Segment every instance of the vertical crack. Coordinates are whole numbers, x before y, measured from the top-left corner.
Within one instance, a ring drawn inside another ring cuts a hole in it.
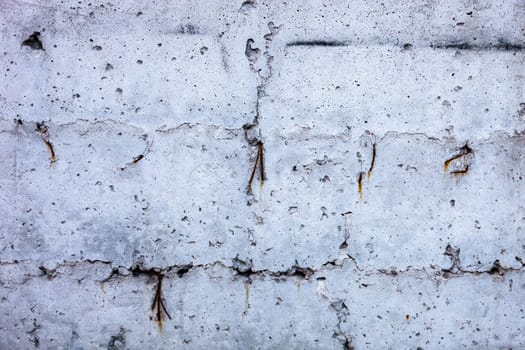
[[[336,315],[337,321],[335,328],[333,332],[333,338],[337,339],[342,346],[344,350],[354,350],[351,336],[350,336],[344,332],[342,325],[347,322],[347,319],[350,314],[349,310],[345,303],[342,299],[332,297],[326,285],[326,277],[318,277],[316,291],[318,295],[329,302],[329,307],[334,311]]]
[[[39,348],[40,344],[40,340],[39,338],[38,331],[42,328],[41,324],[37,323],[36,319],[33,319],[33,328],[29,331],[27,333],[29,337],[29,341],[36,347],[34,348]]]
[[[255,42],[254,38],[249,38],[246,43],[245,54],[250,65],[250,69],[254,74],[257,81],[255,109],[255,114],[252,122],[244,125],[245,134],[245,138],[248,143],[253,146],[257,146],[257,154],[254,167],[251,174],[248,185],[248,194],[252,194],[252,184],[255,174],[257,166],[259,165],[261,186],[265,179],[264,162],[263,145],[262,138],[259,127],[260,109],[261,99],[266,96],[266,87],[273,74],[272,65],[274,57],[270,53],[270,47],[274,37],[281,30],[282,26],[277,26],[272,22],[268,22],[268,26],[269,32],[263,36],[265,42],[264,51],[254,46]],[[260,62],[261,57],[264,58],[264,63]]]
[[[350,336],[345,333],[342,328],[342,324],[346,322],[349,315],[349,311],[346,305],[343,300],[339,299],[335,299],[334,301],[330,303],[330,307],[335,311],[338,322],[337,321],[336,327],[334,331],[333,336],[335,338],[342,344],[344,350],[354,350]]]
[[[348,239],[350,238],[350,234],[351,218],[352,213],[351,211],[347,211],[347,212],[341,214],[344,218],[344,240],[341,244],[339,248],[340,250],[344,250],[348,248]]]

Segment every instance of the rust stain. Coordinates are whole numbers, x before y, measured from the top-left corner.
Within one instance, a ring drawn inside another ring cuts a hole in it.
[[[376,154],[376,143],[373,143],[372,146],[372,156],[371,163],[369,169],[367,173],[368,179],[369,180],[373,169],[375,164]]]
[[[144,154],[141,154],[133,158],[132,162],[126,164],[126,165],[119,168],[122,171],[126,170],[129,166],[135,165],[141,160],[145,158]]]
[[[117,168],[122,171],[123,171],[127,169],[128,167],[136,165],[142,160],[145,158],[145,157],[149,152],[152,146],[153,142],[153,141],[149,143],[148,143],[146,148],[144,152],[134,157],[132,161],[128,163],[124,166]]]
[[[151,309],[154,314],[154,318],[157,323],[160,333],[162,332],[163,320],[163,312],[171,321],[171,317],[165,307],[162,297],[162,281],[164,276],[160,273],[158,273],[157,276],[158,279],[156,289],[155,296],[152,304]]]
[[[254,180],[257,169],[258,167],[259,171],[259,176],[261,189],[264,184],[265,178],[266,180],[264,165],[264,146],[262,142],[258,140],[257,145],[257,153],[256,158],[248,183],[248,193],[251,194],[252,192],[252,188],[253,180]]]
[[[363,172],[360,172],[358,176],[358,191],[360,198],[361,201],[363,197],[362,185],[363,177]]]
[[[145,155],[141,154],[135,157],[134,158],[132,163],[135,164],[136,164],[145,157],[143,156]]]
[[[459,153],[452,157],[448,159],[444,162],[444,172],[446,173],[448,170],[451,163],[456,160],[464,156],[468,155],[473,154],[473,150],[469,147],[468,142],[460,149]],[[459,171],[460,175],[465,175],[468,171],[468,165],[467,165],[465,170],[463,171]],[[458,171],[454,171],[456,172],[451,172],[454,173],[458,173]]]
[[[37,122],[36,125],[36,131],[40,134],[43,141],[48,149],[48,150],[50,154],[50,162],[52,163],[56,162],[56,156],[55,151],[53,145],[50,141],[49,139],[50,139],[48,128],[45,124],[44,122]],[[19,121],[19,125],[23,125],[20,119]]]
[[[455,176],[463,176],[467,174],[469,169],[469,166],[467,165],[466,164],[465,169],[461,170],[453,171],[450,173]]]
[[[53,163],[56,161],[56,157],[53,145],[52,144],[52,143],[44,139],[44,141],[50,153],[50,162]]]

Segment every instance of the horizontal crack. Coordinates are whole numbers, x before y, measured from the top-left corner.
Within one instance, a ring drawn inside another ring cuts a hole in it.
[[[48,127],[56,133],[57,129],[63,129],[68,127],[85,125],[89,128],[107,124],[108,125],[127,127],[132,128],[142,135],[148,133],[148,131],[133,124],[126,123],[110,119],[91,121],[93,120],[77,119],[75,121],[59,124],[47,122]],[[219,125],[186,122],[167,128],[163,126],[152,128],[155,133],[164,134],[168,134],[180,130],[186,130],[199,127],[217,130],[223,130],[228,133],[239,133],[239,136],[245,133],[246,125],[236,128],[227,128]],[[455,139],[453,136],[445,137],[432,136],[424,132],[396,131],[387,131],[383,136],[378,138],[378,144],[388,138],[393,138],[405,136],[412,137],[423,137],[431,141],[442,141]],[[525,137],[525,130],[521,132],[515,130],[512,134],[504,130],[497,130],[490,133],[488,137],[471,140],[469,142],[477,143],[488,142],[494,138],[498,137],[515,138]],[[32,126],[36,126],[37,121],[26,121],[18,119],[12,120],[8,120],[4,118],[0,118],[0,123],[13,123],[13,128],[7,129],[0,129],[0,133],[11,133],[16,132],[16,126],[25,125],[29,125],[32,132]],[[308,135],[308,139],[330,139],[339,138],[343,140],[349,140],[349,130],[345,129],[335,134],[320,134]],[[304,138],[304,133],[314,129],[298,126],[302,129],[300,133],[291,132],[283,134],[277,131],[273,134],[277,137],[281,138],[285,137],[292,138]],[[251,129],[257,125],[250,124]]]
[[[46,121],[46,125],[54,130],[59,129],[64,129],[69,127],[85,125],[89,127],[94,127],[102,125],[110,125],[118,127],[126,127],[135,130],[141,134],[146,134],[149,132],[141,127],[135,124],[119,121],[109,118],[102,120],[92,120],[79,118],[73,121],[65,123],[55,123],[52,121]],[[243,132],[243,126],[236,128],[228,128],[220,125],[184,122],[168,128],[164,125],[151,128],[157,133],[170,133],[179,130],[185,130],[200,127],[218,130],[223,130],[227,132]],[[11,122],[13,122],[13,126],[19,125],[35,125],[40,122],[34,121],[29,121],[20,119],[16,119]],[[0,133],[10,133],[14,131],[14,129],[1,129]],[[10,123],[11,120],[0,118],[0,123]]]
[[[525,271],[525,262],[519,257],[515,258],[521,265],[520,267],[504,266],[496,259],[492,266],[485,270],[471,270],[462,268],[454,265],[448,269],[433,265],[430,266],[430,273],[427,267],[416,268],[410,267],[403,270],[389,269],[365,270],[359,266],[354,258],[347,254],[335,259],[325,262],[316,268],[312,267],[301,266],[297,263],[285,270],[254,269],[251,260],[242,260],[238,258],[231,259],[232,264],[228,265],[221,261],[204,264],[195,264],[191,263],[173,265],[162,267],[146,267],[140,264],[135,264],[131,267],[119,266],[113,266],[112,261],[92,260],[66,261],[51,268],[42,266],[37,267],[42,272],[38,275],[25,275],[24,283],[32,277],[45,277],[51,280],[62,274],[59,270],[68,267],[73,268],[85,263],[107,265],[111,267],[111,273],[105,278],[97,282],[102,283],[107,283],[119,278],[136,277],[143,275],[156,276],[161,273],[167,278],[182,278],[191,271],[200,270],[204,271],[216,267],[233,271],[236,276],[243,277],[251,281],[259,277],[269,277],[275,279],[297,278],[303,280],[310,280],[313,276],[322,279],[326,277],[318,275],[335,268],[342,268],[350,260],[357,271],[365,276],[383,275],[389,277],[397,277],[416,272],[424,273],[428,276],[445,279],[470,275],[475,276],[488,275],[503,276],[507,273]],[[21,264],[30,264],[31,260],[15,260],[11,261],[0,261],[0,267]]]

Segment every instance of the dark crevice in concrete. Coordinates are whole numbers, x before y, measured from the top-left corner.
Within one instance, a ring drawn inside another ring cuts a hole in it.
[[[111,273],[105,278],[97,282],[102,284],[109,283],[122,278],[149,276],[157,279],[160,273],[166,278],[184,278],[187,274],[197,270],[205,271],[216,267],[233,271],[234,276],[244,277],[250,280],[266,277],[277,279],[297,278],[303,280],[310,280],[312,276],[317,276],[325,271],[343,267],[346,261],[351,260],[356,270],[367,275],[381,275],[395,277],[414,272],[423,272],[436,278],[448,278],[466,275],[493,275],[502,276],[510,272],[525,271],[525,261],[516,255],[515,260],[520,263],[521,267],[511,267],[503,266],[497,258],[491,267],[485,270],[470,270],[462,268],[459,257],[460,249],[448,245],[444,254],[450,257],[452,265],[448,268],[443,268],[431,265],[432,272],[428,273],[426,268],[414,268],[410,267],[404,270],[398,270],[394,268],[371,270],[364,270],[351,255],[344,254],[337,258],[325,262],[316,268],[302,266],[297,263],[285,270],[255,269],[251,259],[243,260],[238,257],[231,259],[231,266],[221,261],[217,261],[206,264],[196,264],[191,263],[174,265],[163,267],[146,267],[141,264],[135,264],[131,267],[119,266],[113,266],[112,261],[90,260],[70,261],[57,265],[53,268],[39,266],[40,275],[25,275],[26,279],[24,283],[32,277],[45,277],[51,281],[64,273],[60,271],[64,266],[73,268],[83,263],[107,265],[111,267]],[[0,266],[30,263],[30,261],[0,262]]]
[[[122,350],[126,349],[126,341],[125,336],[126,330],[122,327],[120,327],[119,333],[116,335],[111,336],[107,346],[107,350]]]
[[[21,45],[23,46],[27,46],[33,50],[43,50],[44,52],[43,44],[40,38],[40,32],[36,31],[34,33],[30,35],[27,39],[23,41]]]
[[[293,266],[286,270],[280,271],[274,271],[266,269],[260,270],[256,270],[253,268],[253,264],[251,260],[245,261],[240,259],[237,257],[233,259],[233,264],[231,268],[236,272],[236,275],[244,277],[251,281],[253,277],[262,276],[268,276],[275,279],[278,279],[290,277],[295,277],[301,279],[307,280],[315,273],[314,269],[307,267],[302,267],[296,262]]]
[[[37,323],[36,319],[33,319],[33,328],[29,331],[27,333],[29,337],[29,341],[33,344],[35,348],[39,348],[40,344],[40,339],[38,333],[38,331],[42,328],[41,324]]]
[[[43,266],[39,266],[39,270],[42,272],[41,276],[44,276],[48,278],[46,279],[53,280],[57,275],[56,269],[47,269],[47,268]]]
[[[444,274],[445,278],[449,276],[449,274],[453,274],[459,272],[461,268],[460,255],[459,257],[460,251],[460,249],[454,247],[450,244],[448,244],[445,249],[445,251],[444,255],[449,256],[452,266],[447,269],[443,269]]]
[[[192,263],[165,267],[146,268],[140,264],[136,264],[130,268],[120,266],[112,268],[111,274],[99,283],[106,283],[118,278],[133,276],[136,277],[143,275],[156,276],[160,273],[167,278],[173,278],[176,274],[178,278],[182,278],[188,273],[194,270],[205,270],[217,266],[223,268],[232,270],[236,276],[240,276],[252,280],[257,277],[268,277],[276,279],[285,279],[290,277],[304,280],[308,280],[318,272],[336,267],[342,267],[345,260],[352,260],[355,265],[355,260],[348,254],[341,258],[337,258],[323,263],[320,268],[316,268],[300,266],[297,261],[294,265],[287,269],[283,270],[273,270],[267,269],[255,270],[251,259],[243,260],[238,257],[233,258],[229,266],[219,261],[208,264],[202,264],[196,265]],[[99,261],[103,264],[111,265],[111,262]],[[94,263],[99,262],[90,260],[89,263]]]
[[[186,264],[188,265],[183,265],[176,268],[176,273],[179,278],[181,278],[193,268],[193,264]]]
[[[347,319],[349,315],[349,310],[344,301],[340,299],[337,299],[330,303],[330,307],[335,311],[337,319],[337,323],[333,335],[333,337],[337,339],[342,345],[344,350],[354,350],[352,343],[351,337],[344,332],[342,328],[342,324],[346,323]]]
[[[441,270],[443,278],[447,278],[456,277],[467,275],[481,275],[486,274],[491,275],[504,276],[507,272],[516,271],[521,271],[525,267],[525,263],[521,258],[516,256],[515,259],[517,261],[522,265],[518,268],[510,267],[503,267],[498,259],[495,260],[490,268],[486,270],[469,270],[462,268],[461,264],[460,255],[461,250],[452,246],[451,244],[448,244],[445,249],[444,255],[449,256],[451,263],[451,267],[447,268]]]

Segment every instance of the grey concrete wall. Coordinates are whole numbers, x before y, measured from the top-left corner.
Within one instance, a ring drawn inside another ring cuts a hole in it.
[[[0,0],[0,114],[0,288],[0,349],[525,349],[525,236],[524,177],[525,167],[525,4],[524,0],[486,1],[293,1],[36,1]]]

